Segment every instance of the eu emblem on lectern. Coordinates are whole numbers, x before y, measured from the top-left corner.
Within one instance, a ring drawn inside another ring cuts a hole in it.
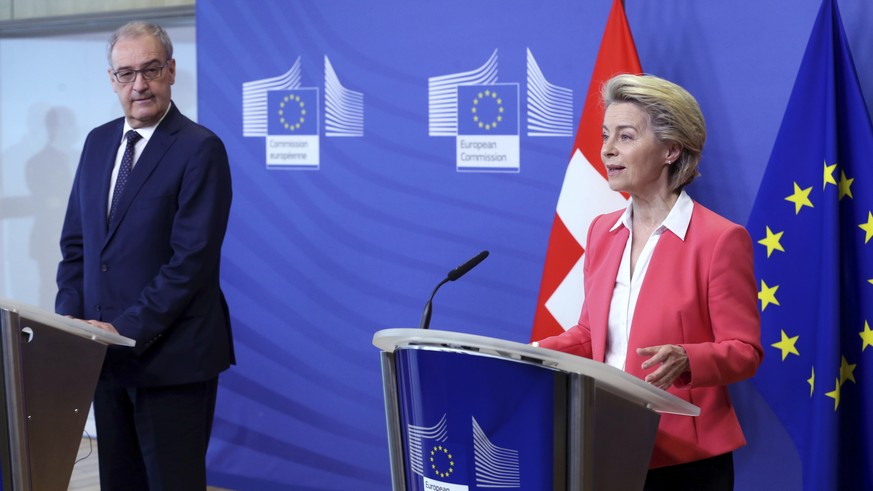
[[[426,489],[438,489],[446,491],[468,491],[472,483],[469,476],[475,475],[475,489],[484,488],[517,489],[521,487],[519,453],[517,449],[502,448],[492,443],[477,421],[475,417],[461,427],[450,433],[447,415],[443,414],[440,420],[432,426],[407,425],[407,432],[410,468],[412,472],[422,477]],[[474,472],[468,471],[471,464]]]

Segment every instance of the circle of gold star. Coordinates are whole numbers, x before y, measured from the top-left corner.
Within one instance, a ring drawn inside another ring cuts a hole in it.
[[[279,105],[279,109],[278,113],[280,117],[279,120],[285,129],[290,131],[294,131],[300,128],[304,124],[306,113],[305,102],[297,95],[292,94],[284,97],[282,102]],[[289,111],[295,107],[299,107],[299,116],[295,123],[293,115],[289,115],[286,119],[285,113],[287,109]]]
[[[473,106],[471,109],[473,116],[473,120],[479,128],[488,131],[495,128],[503,119],[504,108],[502,99],[498,97],[497,93],[487,88],[484,92],[479,92],[472,102]],[[492,120],[488,121],[483,120],[479,115],[479,108],[481,108],[483,103],[491,100],[497,107],[497,114]]]
[[[443,478],[450,476],[454,470],[454,463],[452,455],[446,447],[440,445],[433,448],[430,453],[430,458],[431,466],[437,476]],[[434,458],[440,455],[441,453],[447,460],[447,467],[444,469],[438,468]]]

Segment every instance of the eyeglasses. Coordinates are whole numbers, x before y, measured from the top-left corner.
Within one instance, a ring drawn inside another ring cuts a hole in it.
[[[150,67],[138,70],[124,69],[112,72],[119,83],[127,84],[135,81],[137,74],[141,74],[144,79],[150,81],[161,77],[162,71],[166,65],[159,65],[161,66]]]

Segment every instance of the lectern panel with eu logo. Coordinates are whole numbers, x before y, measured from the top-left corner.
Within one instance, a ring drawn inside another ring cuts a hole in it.
[[[559,372],[532,365],[489,356],[461,355],[450,350],[428,349],[406,349],[396,353],[401,425],[405,442],[407,490],[430,490],[461,491],[485,489],[554,489],[553,477],[556,454],[563,450],[554,448],[555,432],[564,433],[564,427],[556,428],[556,421],[563,422],[565,417],[555,418],[555,411],[564,409],[566,378]]]
[[[643,488],[661,413],[697,416],[700,410],[696,406],[616,368],[589,359],[519,343],[463,333],[422,329],[387,329],[375,333],[373,343],[382,350],[381,357],[393,491],[457,491],[505,489],[553,491],[636,490]]]

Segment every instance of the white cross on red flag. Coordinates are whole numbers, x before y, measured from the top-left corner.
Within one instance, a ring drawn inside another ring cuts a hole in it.
[[[577,323],[584,295],[582,259],[589,225],[597,215],[623,208],[627,204],[624,196],[609,189],[605,169],[600,158],[601,130],[604,112],[600,95],[601,87],[609,78],[622,73],[642,74],[642,70],[621,0],[614,0],[597,57],[574,144],[574,148],[562,186],[548,246],[531,339],[536,340],[561,333]]]

